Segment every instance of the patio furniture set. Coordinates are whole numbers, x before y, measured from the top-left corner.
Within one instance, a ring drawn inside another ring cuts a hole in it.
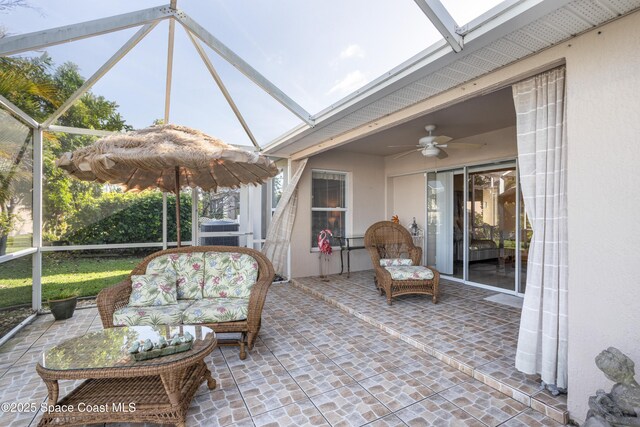
[[[200,385],[205,380],[210,390],[217,385],[203,360],[218,345],[236,345],[240,347],[240,359],[246,359],[246,348],[251,349],[260,330],[262,310],[268,289],[274,277],[274,271],[270,261],[259,252],[249,248],[218,246],[195,246],[160,251],[145,258],[124,281],[99,293],[97,303],[104,330],[69,340],[46,351],[36,369],[48,388],[48,409],[38,425],[75,425],[96,422],[142,422],[171,423],[184,427],[187,408]],[[192,348],[187,351],[136,362],[130,353],[132,344],[147,340],[156,342],[169,340],[176,333],[188,332],[195,338]],[[58,380],[86,380],[60,400]],[[239,335],[234,339],[218,339],[216,333]]]
[[[48,388],[48,405],[39,425],[74,425],[92,422],[145,422],[168,423],[184,426],[188,407],[200,384],[206,381],[209,389],[215,389],[216,383],[203,359],[218,345],[236,345],[240,347],[239,359],[245,359],[247,347],[251,351],[261,327],[261,316],[267,292],[275,274],[270,261],[259,252],[248,248],[220,246],[195,246],[160,251],[145,258],[124,281],[99,293],[97,303],[104,330],[68,340],[46,351],[36,369]],[[427,294],[437,301],[439,275],[436,270],[420,266],[421,248],[414,246],[409,232],[398,224],[385,221],[371,225],[365,236],[365,245],[371,255],[375,268],[375,283],[381,295],[385,292],[389,305],[393,296],[408,294]],[[176,333],[194,336],[192,348],[186,351],[137,362],[132,355],[143,342],[166,344]],[[58,380],[81,380],[86,380],[60,400]],[[221,340],[215,333],[236,334],[238,338]]]

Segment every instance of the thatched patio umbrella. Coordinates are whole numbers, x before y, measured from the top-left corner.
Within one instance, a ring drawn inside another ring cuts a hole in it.
[[[180,186],[199,187],[206,191],[215,191],[219,188],[237,188],[244,184],[262,184],[264,180],[276,175],[278,171],[274,163],[263,155],[234,147],[194,129],[169,124],[113,135],[97,140],[94,144],[64,154],[57,160],[56,165],[67,171],[70,175],[82,180],[118,184],[128,191],[140,191],[150,188],[156,188],[176,194],[177,244],[181,245],[180,230]]]

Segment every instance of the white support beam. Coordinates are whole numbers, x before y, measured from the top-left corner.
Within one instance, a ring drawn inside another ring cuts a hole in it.
[[[171,17],[174,12],[167,6],[161,6],[124,14],[94,20],[30,33],[7,37],[0,39],[0,56],[7,56],[29,51],[41,49],[51,46],[95,36],[147,24]]]
[[[53,132],[57,132],[73,134],[88,135],[103,137],[109,136],[114,134],[121,133],[116,131],[109,131],[92,129],[72,127],[66,126],[54,125],[50,125],[46,130]]]
[[[184,28],[205,65],[231,108],[251,141],[258,151],[261,151],[261,148],[241,113],[216,70],[207,54],[203,48],[188,29]]]
[[[110,70],[157,25],[158,22],[153,22],[145,25],[139,30],[108,60],[90,77],[43,123],[43,128],[47,128],[53,123],[62,115],[101,78]]]
[[[165,91],[164,124],[169,124],[170,120],[170,107],[171,93],[173,69],[174,46],[175,34],[175,20],[171,18],[169,25],[168,39],[167,56],[166,78]],[[174,5],[173,1],[171,5]]]
[[[460,52],[463,47],[463,38],[457,33],[458,27],[454,19],[440,0],[414,0],[416,3],[429,19],[455,52]]]
[[[32,244],[37,250],[32,259],[32,308],[37,311],[41,309],[42,305],[42,234],[43,212],[42,206],[43,202],[43,133],[42,129],[35,129],[33,132],[33,170],[32,217],[33,223]]]
[[[31,247],[29,248],[24,249],[14,252],[13,252],[3,255],[0,256],[0,264],[16,259],[33,254],[37,252],[37,248]]]
[[[256,84],[264,90],[291,112],[300,118],[309,125],[313,125],[313,121],[310,114],[266,78],[209,32],[186,14],[180,12],[175,15],[176,19],[189,31],[194,34],[202,41]]]
[[[24,122],[34,128],[39,128],[39,123],[32,118],[18,107],[6,98],[0,94],[0,105],[16,116]]]

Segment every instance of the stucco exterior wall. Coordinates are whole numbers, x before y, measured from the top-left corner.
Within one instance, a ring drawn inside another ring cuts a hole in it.
[[[610,389],[611,384],[595,366],[594,357],[605,347],[615,346],[632,358],[640,367],[640,307],[638,303],[640,284],[637,265],[640,255],[640,191],[638,185],[640,175],[640,13],[627,17],[580,37],[566,50],[568,95],[567,106],[568,139],[569,279],[569,409],[574,419],[583,420],[586,414],[588,396],[600,388]]]
[[[318,253],[311,251],[311,179],[312,169],[326,169],[330,170],[348,172],[347,197],[349,212],[348,216],[352,218],[351,224],[347,223],[348,230],[350,235],[363,235],[369,225],[384,218],[384,193],[385,189],[384,158],[379,156],[334,151],[330,151],[310,158],[299,183],[298,205],[296,218],[292,235],[291,266],[292,277],[300,277],[318,275],[319,271]],[[369,256],[365,250],[355,250],[350,253],[352,271],[366,270],[372,268]],[[331,256],[329,273],[338,273],[340,269],[340,255],[338,251]],[[346,270],[346,254],[345,256],[345,272]]]

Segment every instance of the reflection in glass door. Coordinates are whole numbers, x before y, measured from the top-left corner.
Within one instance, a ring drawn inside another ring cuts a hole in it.
[[[516,220],[517,214],[516,199],[518,195],[517,188],[516,171],[515,167],[506,167],[499,169],[473,171],[468,174],[467,188],[468,240],[467,254],[468,270],[468,281],[501,288],[508,290],[516,290],[516,252]]]
[[[453,172],[431,172],[427,174],[427,229],[426,236],[427,240],[426,244],[427,250],[427,265],[435,266],[441,274],[450,275],[454,274],[453,253],[453,230],[452,217],[451,213],[453,209],[453,187],[454,177]]]

